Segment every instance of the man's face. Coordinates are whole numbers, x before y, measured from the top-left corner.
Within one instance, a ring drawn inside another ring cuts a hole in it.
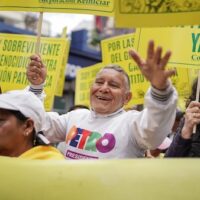
[[[90,101],[92,109],[97,113],[102,114],[110,114],[118,110],[119,109],[130,100],[132,94],[128,91],[127,86],[128,88],[127,83],[125,79],[125,76],[119,72],[118,72],[113,69],[104,69],[98,73],[94,82],[91,88],[90,95]]]

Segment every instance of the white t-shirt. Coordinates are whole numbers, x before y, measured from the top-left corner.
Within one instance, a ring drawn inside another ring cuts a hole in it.
[[[147,93],[145,99],[145,106],[144,110],[140,112],[132,110],[127,112],[123,110],[123,108],[109,115],[101,115],[97,114],[91,110],[83,109],[75,110],[63,115],[59,115],[56,113],[50,112],[46,114],[45,135],[52,143],[65,141],[64,154],[66,158],[73,159],[100,159],[130,158],[143,157],[145,149],[154,149],[160,145],[164,139],[170,132],[175,118],[177,94],[174,88],[171,86],[165,91],[161,91],[151,88]]]

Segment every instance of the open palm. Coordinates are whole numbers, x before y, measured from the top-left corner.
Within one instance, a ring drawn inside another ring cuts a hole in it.
[[[169,83],[168,82],[168,78],[175,74],[175,70],[167,70],[165,69],[166,65],[168,62],[171,55],[171,52],[169,51],[168,50],[162,58],[162,49],[161,47],[157,47],[155,51],[154,48],[154,42],[152,41],[150,41],[148,47],[146,60],[142,59],[140,55],[135,51],[134,50],[130,50],[129,52],[134,61],[136,62],[140,69],[142,73],[146,78],[146,79],[150,81],[151,85],[156,88],[161,90],[166,89]]]

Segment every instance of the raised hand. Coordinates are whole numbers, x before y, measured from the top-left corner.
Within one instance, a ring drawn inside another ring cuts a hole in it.
[[[35,54],[30,57],[30,62],[27,68],[27,70],[26,74],[28,79],[31,84],[35,85],[39,85],[45,82],[47,71],[45,65],[43,64],[40,56]]]
[[[169,51],[168,50],[162,58],[162,48],[158,46],[155,51],[154,48],[154,43],[153,41],[149,41],[146,60],[142,59],[140,55],[134,50],[130,50],[129,53],[130,55],[137,64],[139,67],[142,73],[146,78],[148,80],[149,80],[152,86],[160,90],[162,90],[166,89],[169,83],[168,80],[168,78],[175,74],[175,70],[166,70],[165,68],[168,62],[171,55],[171,52]]]

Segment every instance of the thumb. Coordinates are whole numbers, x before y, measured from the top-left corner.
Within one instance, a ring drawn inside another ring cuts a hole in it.
[[[174,69],[172,70],[166,70],[165,72],[167,77],[170,77],[175,75],[176,74],[176,70]]]

